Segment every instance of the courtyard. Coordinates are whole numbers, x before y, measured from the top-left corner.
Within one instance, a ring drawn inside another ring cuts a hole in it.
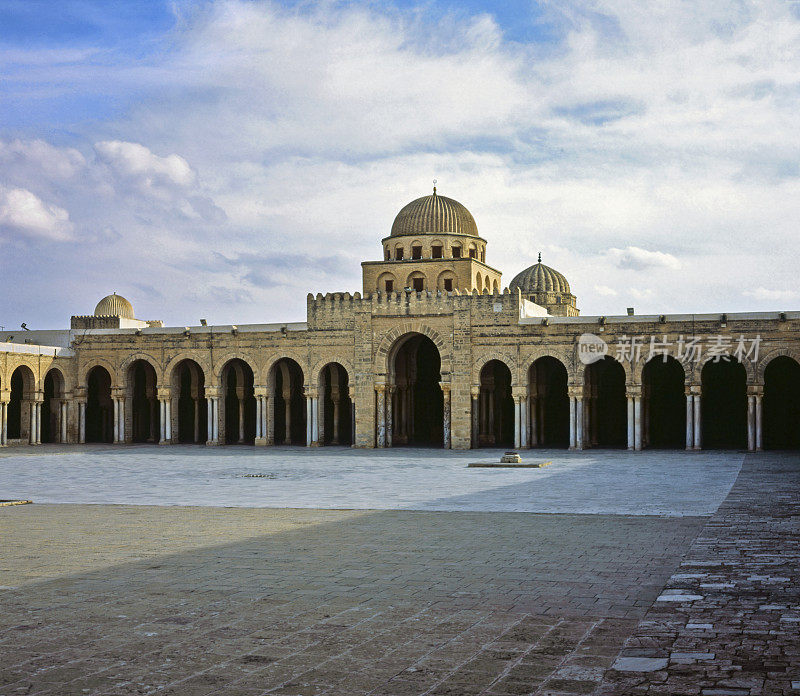
[[[553,462],[543,469],[467,469],[469,462],[497,460],[500,451],[380,450],[261,448],[54,446],[8,449],[0,457],[0,488],[4,498],[31,498],[35,504],[0,508],[0,602],[0,694],[297,694],[438,694],[790,694],[800,690],[800,544],[800,459],[796,454],[719,452],[527,451],[523,459]]]

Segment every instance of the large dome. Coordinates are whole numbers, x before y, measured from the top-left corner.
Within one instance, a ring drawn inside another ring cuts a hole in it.
[[[434,187],[434,193],[417,199],[403,207],[394,220],[391,231],[391,236],[412,235],[434,235],[449,234],[466,235],[478,237],[477,226],[473,217],[466,207],[457,201],[437,194]]]
[[[541,254],[538,263],[524,270],[513,279],[509,287],[513,290],[519,289],[524,296],[536,293],[553,293],[570,294],[570,286],[563,274],[541,263]]]
[[[94,312],[94,316],[112,316],[130,319],[135,319],[132,305],[128,300],[123,297],[113,293],[114,294],[104,297],[97,305]]]

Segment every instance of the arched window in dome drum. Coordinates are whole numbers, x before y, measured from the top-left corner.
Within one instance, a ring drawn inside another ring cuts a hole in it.
[[[404,250],[402,246],[398,246],[395,250],[395,260],[403,260],[404,256]]]
[[[453,259],[454,258],[461,258],[462,256],[462,249],[461,245],[453,245],[451,250]]]

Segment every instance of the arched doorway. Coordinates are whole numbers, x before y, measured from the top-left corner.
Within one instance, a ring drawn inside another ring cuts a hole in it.
[[[585,371],[584,396],[584,446],[614,448],[627,446],[627,404],[625,371],[621,364],[609,356],[588,365]]]
[[[127,369],[127,396],[126,400],[131,418],[131,440],[138,443],[149,442],[157,442],[159,438],[160,420],[159,406],[157,395],[157,376],[154,368],[147,360],[137,359]]]
[[[308,445],[306,434],[307,412],[304,391],[304,376],[301,366],[291,358],[282,358],[272,367],[271,372],[270,382],[274,389],[274,407],[272,411],[272,432],[275,444],[282,445]]]
[[[512,377],[511,372],[507,365],[499,360],[490,360],[482,368],[480,374],[479,415],[479,423],[478,446],[483,447],[502,447],[509,448],[514,446],[514,404],[511,388]]]
[[[648,361],[643,370],[642,379],[643,389],[642,440],[643,446],[668,449],[681,449],[686,447],[686,421],[685,372],[680,363],[672,356],[657,356]]]
[[[87,378],[87,395],[85,428],[86,442],[98,442],[109,443],[113,441],[113,405],[111,395],[111,378],[109,373],[103,366],[95,366],[89,372]]]
[[[736,359],[724,355],[720,360],[713,360],[706,363],[701,372],[702,393],[701,400],[701,444],[704,449],[741,449],[746,446],[747,436],[747,411],[746,370]]]
[[[431,339],[421,334],[413,333],[400,338],[395,345],[390,361],[390,386],[394,387],[388,407],[391,414],[391,444],[436,447],[443,447],[444,422],[444,400],[440,382],[441,359],[438,349]]]
[[[173,397],[177,403],[177,440],[181,443],[202,443],[208,439],[207,404],[205,396],[204,372],[197,362],[186,358],[177,364],[172,373]]]
[[[243,360],[237,358],[228,362],[223,369],[221,374],[222,392],[224,401],[220,426],[220,439],[227,444],[253,444],[255,440],[256,418],[256,401],[254,395],[254,376],[252,368]]]
[[[319,434],[320,444],[329,445],[352,445],[351,399],[350,401],[348,373],[340,363],[329,363],[321,370],[319,390],[322,412],[320,420],[323,430]]]
[[[59,369],[52,369],[47,372],[44,382],[44,400],[42,404],[41,427],[41,442],[46,443],[52,443],[63,442],[62,435],[62,421],[65,417],[64,408],[64,378]]]
[[[30,440],[30,419],[31,407],[35,394],[35,378],[31,369],[25,365],[20,365],[12,373],[10,383],[10,399],[7,409],[7,440]]]
[[[569,446],[569,413],[568,374],[565,366],[557,358],[545,356],[536,360],[531,366],[529,372],[529,384],[530,404],[529,408],[530,428],[530,447],[566,448]]]
[[[768,363],[764,373],[763,416],[763,449],[800,449],[800,365],[789,356],[779,356]]]

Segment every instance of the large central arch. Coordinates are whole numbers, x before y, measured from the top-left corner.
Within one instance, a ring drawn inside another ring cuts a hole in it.
[[[420,333],[413,332],[399,338],[389,354],[389,373],[390,395],[387,410],[391,417],[389,431],[391,445],[411,445],[435,447],[443,447],[444,419],[444,397],[440,386],[441,374],[441,357],[438,348],[430,338]]]

